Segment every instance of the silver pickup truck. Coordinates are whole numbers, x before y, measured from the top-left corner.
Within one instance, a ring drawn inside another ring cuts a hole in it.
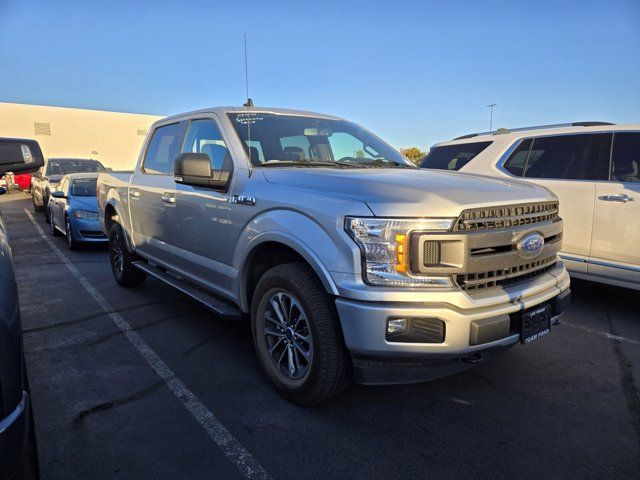
[[[545,335],[570,303],[569,278],[557,255],[563,238],[556,197],[544,188],[518,181],[417,169],[396,150],[357,124],[331,116],[301,111],[247,107],[211,108],[162,119],[151,127],[133,173],[102,173],[98,180],[98,199],[114,277],[121,286],[138,286],[149,274],[193,297],[218,314],[250,319],[256,351],[263,369],[280,392],[299,403],[311,404],[336,396],[355,380],[368,385],[425,381],[483,363],[491,355],[519,343],[525,344]]]

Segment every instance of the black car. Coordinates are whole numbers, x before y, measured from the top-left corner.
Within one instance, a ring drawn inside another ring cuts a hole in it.
[[[24,361],[20,313],[17,288],[14,275],[11,252],[4,223],[0,215],[0,479],[33,477],[37,469],[37,461],[25,462],[29,443],[34,441],[32,428],[30,399]],[[0,176],[6,172],[25,173],[34,171],[43,165],[43,155],[37,142],[30,140],[6,139],[0,138]],[[0,194],[6,194],[6,189],[1,187]]]

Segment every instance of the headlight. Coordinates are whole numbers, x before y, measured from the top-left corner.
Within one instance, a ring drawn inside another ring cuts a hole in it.
[[[98,212],[89,211],[83,210],[75,210],[74,213],[75,218],[79,219],[92,220],[98,220],[99,216]]]
[[[448,231],[452,226],[456,219],[418,219],[362,218],[346,217],[345,227],[347,231],[359,246],[363,254],[363,266],[367,283],[374,285],[389,286],[420,287],[452,287],[453,283],[449,276],[434,276],[414,275],[410,273],[410,261],[409,242],[411,232]]]

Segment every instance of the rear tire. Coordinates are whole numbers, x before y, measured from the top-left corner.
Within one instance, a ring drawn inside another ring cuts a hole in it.
[[[35,199],[35,197],[32,193],[32,200],[34,212],[39,212],[43,211],[44,207],[40,205],[37,205]]]
[[[112,271],[114,278],[119,285],[126,287],[132,287],[141,285],[146,278],[147,273],[137,268],[132,263],[138,259],[134,253],[130,252],[125,241],[124,232],[122,228],[118,223],[114,222],[111,226],[109,232],[109,257]]]
[[[304,263],[298,262],[279,265],[270,269],[260,278],[253,297],[252,310],[252,330],[255,348],[262,368],[280,393],[298,404],[312,405],[337,396],[352,384],[352,368],[349,353],[345,345],[337,313],[332,299],[327,293],[311,269]]]
[[[42,209],[44,210],[45,216],[45,222],[48,223],[50,222],[49,210],[48,205],[49,196],[47,195],[48,196],[43,196],[43,205]]]

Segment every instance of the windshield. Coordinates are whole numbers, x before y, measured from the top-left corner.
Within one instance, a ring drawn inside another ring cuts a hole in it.
[[[72,180],[71,189],[71,196],[97,196],[97,178],[80,178]]]
[[[411,168],[412,164],[387,144],[361,127],[351,122],[314,117],[256,112],[229,113],[230,119],[246,150],[254,166],[281,166],[286,165],[373,168]]]
[[[45,175],[49,176],[52,175],[64,175],[73,173],[98,172],[103,172],[106,170],[100,162],[93,160],[60,159],[49,159],[47,166],[47,170]]]
[[[488,147],[492,142],[488,141],[486,142],[480,142],[468,143],[434,147],[423,160],[420,166],[422,168],[451,170],[458,171],[477,155]]]

